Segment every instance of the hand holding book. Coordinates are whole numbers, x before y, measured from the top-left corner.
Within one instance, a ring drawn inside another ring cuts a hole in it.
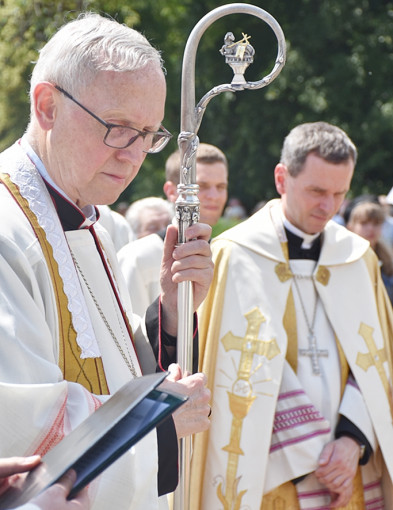
[[[68,498],[73,497],[92,480],[187,400],[187,396],[176,394],[167,389],[156,387],[166,378],[167,373],[158,373],[131,380],[113,395],[106,402],[45,455],[40,463],[28,475],[23,482],[9,488],[0,499],[0,510],[8,510],[24,504],[54,484],[71,469],[75,470],[76,476]]]

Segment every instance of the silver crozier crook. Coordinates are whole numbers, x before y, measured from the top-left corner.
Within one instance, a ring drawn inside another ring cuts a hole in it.
[[[197,196],[199,187],[196,183],[196,173],[195,169],[196,153],[199,142],[197,135],[206,106],[212,98],[223,92],[236,92],[246,89],[258,89],[266,86],[276,78],[284,66],[286,55],[285,39],[281,27],[271,15],[259,7],[242,3],[233,3],[216,8],[203,17],[192,30],[186,45],[183,58],[181,98],[181,123],[178,141],[181,158],[180,183],[177,188],[176,215],[179,226],[178,244],[186,242],[185,234],[186,228],[199,220],[199,200]],[[229,32],[225,35],[224,44],[220,51],[225,58],[226,63],[230,65],[234,73],[233,82],[213,87],[195,106],[195,64],[197,48],[202,35],[213,22],[227,15],[242,13],[256,16],[268,24],[275,33],[278,43],[278,51],[275,64],[270,74],[255,82],[247,82],[244,77],[244,73],[249,64],[253,62],[254,49],[249,42],[248,34],[242,34],[243,38],[236,42],[233,34]],[[178,361],[183,371],[192,372],[193,344],[193,299],[192,282],[187,281],[179,284],[178,291]],[[188,510],[190,498],[191,437],[180,440],[179,463],[179,484],[174,497],[174,510]]]

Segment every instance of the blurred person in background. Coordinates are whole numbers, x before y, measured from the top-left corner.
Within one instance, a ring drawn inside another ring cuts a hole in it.
[[[382,238],[382,230],[386,216],[383,206],[375,202],[361,201],[351,209],[347,224],[347,228],[370,242],[371,247],[375,252],[380,262],[381,275],[391,302],[393,302],[393,252],[387,244]]]
[[[384,222],[382,226],[381,236],[383,240],[387,243],[389,247],[393,250],[393,219],[392,214],[393,210],[393,206],[391,202],[391,198],[389,198],[385,195],[378,195],[378,201],[382,206],[385,212],[385,218]]]
[[[138,240],[123,247],[118,254],[118,259],[130,293],[137,289],[137,299],[133,300],[132,305],[136,312],[142,315],[146,309],[157,297],[160,291],[160,268],[166,229]],[[204,143],[199,144],[196,155],[196,181],[199,186],[200,216],[200,222],[209,224],[214,229],[222,214],[227,198],[228,176],[228,164],[226,156],[220,149],[213,145]],[[163,185],[163,189],[168,201],[173,207],[178,196],[177,187],[180,181],[180,151],[177,150],[168,157],[165,167],[166,181]]]
[[[153,196],[137,200],[130,205],[126,213],[125,217],[130,227],[135,234],[136,238],[138,239],[160,231],[166,228],[172,219],[174,210],[172,204],[162,198]]]

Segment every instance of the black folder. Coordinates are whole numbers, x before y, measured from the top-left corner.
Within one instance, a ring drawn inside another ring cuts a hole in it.
[[[168,374],[163,372],[145,376],[129,381],[115,393],[96,411],[86,419],[43,457],[41,463],[29,473],[21,486],[9,488],[0,499],[0,510],[8,510],[24,504],[53,484],[66,472],[72,468],[77,472],[77,479],[70,494],[69,499],[84,487],[154,428],[164,420],[187,400],[186,396],[156,388]]]

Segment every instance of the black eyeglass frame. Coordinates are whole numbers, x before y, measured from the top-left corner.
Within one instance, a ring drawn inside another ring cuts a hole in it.
[[[109,123],[102,119],[91,111],[77,100],[70,94],[59,86],[54,84],[55,88],[76,104],[106,128],[107,130],[103,140],[103,143],[111,148],[124,149],[128,147],[137,140],[138,137],[142,137],[144,140],[147,135],[160,135],[164,140],[157,150],[145,150],[142,152],[151,153],[158,153],[164,148],[173,136],[162,124],[160,127],[161,131],[142,131],[132,127],[117,124]],[[131,137],[127,144],[120,146],[114,146],[108,143],[107,139],[110,133],[113,128],[129,129],[138,133],[132,137]]]

